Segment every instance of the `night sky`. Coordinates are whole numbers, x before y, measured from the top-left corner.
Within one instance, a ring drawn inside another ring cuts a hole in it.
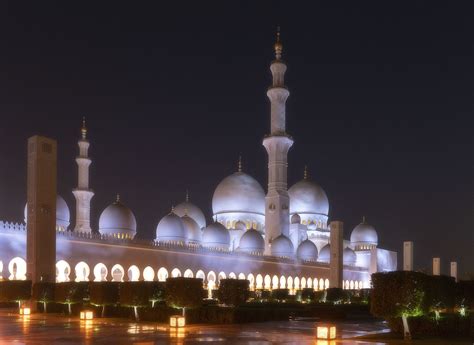
[[[474,225],[472,61],[472,3],[467,1],[345,2],[210,1],[168,2],[60,2],[56,3],[5,1],[0,4],[0,219],[22,221],[26,192],[26,139],[37,133],[58,139],[58,189],[74,215],[75,203],[71,190],[77,185],[77,143],[82,116],[87,116],[92,159],[91,186],[96,193],[92,205],[93,227],[97,226],[99,214],[120,192],[122,201],[135,212],[141,238],[152,238],[159,219],[184,198],[188,188],[191,200],[202,208],[210,219],[212,194],[219,181],[236,170],[239,153],[243,156],[244,171],[255,177],[266,188],[266,154],[261,142],[269,127],[269,104],[265,92],[270,83],[269,64],[272,60],[276,26],[281,26],[290,95],[287,105],[287,129],[296,141],[289,154],[289,185],[301,179],[307,163],[311,177],[324,188],[330,200],[330,219],[344,221],[346,239],[364,215],[378,231],[381,247],[401,252],[403,239],[415,241],[415,268],[431,270],[431,258],[441,256],[443,273],[448,273],[449,260],[459,260],[459,272],[474,274]]]

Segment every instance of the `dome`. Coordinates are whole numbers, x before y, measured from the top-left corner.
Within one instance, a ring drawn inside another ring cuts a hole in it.
[[[317,247],[316,246],[311,240],[307,239],[305,241],[301,242],[297,249],[297,258],[301,260],[308,261],[317,261],[318,255]]]
[[[350,239],[352,244],[356,246],[359,245],[378,245],[378,236],[375,228],[365,222],[365,218],[362,222],[353,229]]]
[[[216,221],[205,228],[202,234],[202,245],[209,248],[214,248],[229,249],[230,243],[230,235],[228,230],[221,224]]]
[[[198,224],[194,219],[187,215],[181,217],[181,219],[186,229],[187,237],[187,242],[190,243],[199,243],[200,245],[202,238],[202,233],[201,229]]]
[[[240,221],[236,222],[235,226],[235,230],[241,230],[246,231],[247,229],[246,224],[244,222]]]
[[[249,175],[239,171],[223,179],[215,189],[212,201],[212,209],[214,214],[218,214],[234,212],[253,213],[263,215],[265,214],[265,194],[263,189],[259,183],[254,178]]]
[[[291,216],[291,219],[290,223],[293,224],[297,224],[301,223],[301,217],[296,213]]]
[[[318,261],[328,263],[330,262],[330,245],[329,243],[322,247],[319,253],[319,256]]]
[[[277,237],[271,242],[271,254],[272,256],[281,257],[293,257],[294,255],[294,248],[292,243],[290,239],[282,234]]]
[[[303,218],[307,214],[328,216],[329,210],[329,204],[327,196],[324,190],[316,183],[308,179],[303,179],[292,186],[288,191],[290,198],[290,214],[298,213]]]
[[[182,217],[186,215],[190,217],[195,220],[201,230],[203,228],[206,226],[206,220],[204,214],[201,209],[192,203],[188,201],[184,201],[176,206],[174,209],[174,213],[180,217]]]
[[[251,229],[248,230],[241,236],[238,250],[243,252],[250,253],[264,253],[265,244],[264,240],[261,234],[257,230]]]
[[[172,212],[162,218],[158,224],[156,230],[156,242],[185,242],[187,238],[187,230],[182,219],[173,212]]]
[[[57,195],[56,200],[56,228],[59,230],[63,231],[67,230],[70,224],[70,211],[66,202],[60,195]],[[24,220],[26,224],[27,222],[27,205],[26,203],[24,210]]]
[[[343,252],[343,264],[346,265],[355,265],[357,258],[356,254],[355,253],[351,248],[347,247],[346,247]]]
[[[100,216],[99,221],[99,232],[104,235],[123,234],[127,235],[132,239],[136,233],[136,219],[132,211],[128,207],[121,203],[118,197],[116,201],[104,209]]]

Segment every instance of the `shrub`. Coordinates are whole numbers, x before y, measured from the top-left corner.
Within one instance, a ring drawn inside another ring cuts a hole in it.
[[[459,281],[456,285],[456,305],[460,307],[464,307],[468,309],[474,310],[474,280],[470,280],[468,281]]]
[[[219,285],[218,294],[218,298],[220,302],[226,305],[231,306],[237,306],[241,305],[247,301],[249,297],[249,280],[227,279],[221,279]]]
[[[102,306],[102,310],[101,317],[105,317],[105,309],[107,305],[116,305],[119,300],[119,282],[90,282],[89,285],[90,299],[90,303],[98,306]]]
[[[176,308],[183,308],[183,316],[185,313],[185,308],[199,307],[202,303],[202,301],[205,296],[205,291],[203,288],[203,283],[202,279],[196,278],[191,278],[178,277],[174,278],[167,278],[166,283],[165,296],[167,305]]]
[[[32,282],[28,280],[8,280],[4,281],[0,281],[0,302],[17,302],[20,308],[22,301],[29,300],[31,297]]]
[[[456,286],[455,281],[453,277],[443,276],[427,276],[427,289],[426,294],[427,300],[430,310],[436,312],[436,319],[438,320],[442,309],[452,309],[455,304],[455,296]]]
[[[164,282],[150,282],[151,284],[151,290],[149,300],[152,304],[152,308],[154,307],[155,303],[164,301],[165,299],[165,293],[166,283]]]
[[[315,293],[313,289],[311,288],[303,288],[301,292],[301,300],[305,302],[310,302],[314,301],[315,297]]]
[[[289,290],[287,289],[273,289],[271,292],[271,298],[279,302],[285,301],[288,298],[289,294]]]
[[[119,296],[119,300],[120,304],[129,307],[133,307],[135,319],[138,321],[139,319],[138,308],[147,306],[150,300],[153,291],[152,287],[154,282],[149,282],[142,281],[138,282],[124,282],[120,284]]]
[[[331,303],[338,304],[343,302],[347,299],[347,295],[343,289],[341,288],[328,288],[326,291],[326,301]]]
[[[55,284],[54,298],[57,303],[64,304],[68,305],[68,313],[70,314],[72,313],[71,306],[73,304],[81,303],[89,298],[88,282],[65,282]]]
[[[54,300],[55,283],[45,282],[38,282],[33,285],[32,294],[32,298],[37,301],[41,303],[43,303],[43,312],[46,313],[47,311],[47,303],[55,301]]]

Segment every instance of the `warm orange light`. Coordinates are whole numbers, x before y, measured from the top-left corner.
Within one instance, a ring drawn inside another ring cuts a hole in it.
[[[318,325],[317,328],[317,339],[331,340],[336,338],[336,326],[334,325]]]
[[[31,309],[28,307],[21,307],[19,311],[20,315],[30,315],[31,313]]]
[[[83,320],[92,320],[94,316],[93,311],[87,310],[85,310],[80,312],[80,319]]]
[[[174,315],[170,317],[170,327],[184,327],[185,325],[185,317],[180,315]]]

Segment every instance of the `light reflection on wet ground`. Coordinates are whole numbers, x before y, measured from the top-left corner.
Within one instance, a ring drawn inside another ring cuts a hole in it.
[[[163,324],[156,324],[148,322],[136,323],[121,319],[100,319],[85,321],[81,321],[76,318],[68,318],[52,315],[37,314],[26,317],[0,311],[0,345],[7,344],[27,345],[50,344],[72,345],[77,344],[125,344],[148,345],[174,344],[178,345],[199,344],[231,344],[254,345],[281,344],[346,345],[353,344],[362,345],[366,344],[381,345],[385,343],[372,343],[350,340],[346,338],[383,331],[385,327],[382,323],[338,323],[339,336],[347,339],[341,339],[336,342],[316,341],[313,322],[303,321],[273,322],[238,325],[195,325],[187,326],[183,329],[173,330]]]

